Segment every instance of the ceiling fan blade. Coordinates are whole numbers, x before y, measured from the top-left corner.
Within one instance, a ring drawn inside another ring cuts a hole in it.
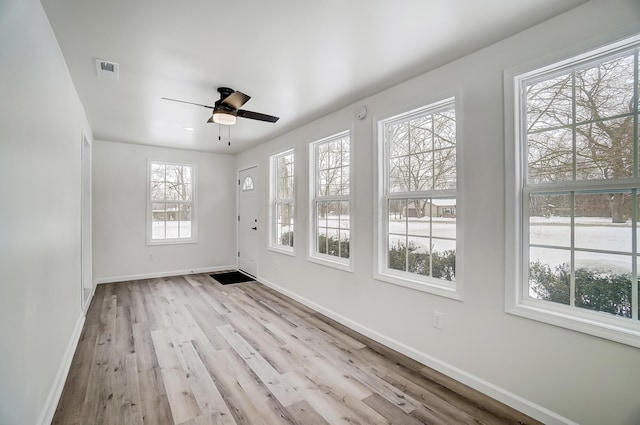
[[[190,104],[198,106],[200,106],[211,109],[214,109],[214,107],[212,106],[202,104],[191,102],[180,100],[162,97],[161,99],[166,100],[183,103]]]
[[[279,117],[264,114],[245,110],[237,110],[237,116],[239,117],[257,120],[269,122],[274,123],[278,121]]]
[[[234,109],[238,109],[244,105],[251,97],[239,91],[232,92],[233,93],[221,100],[222,103],[230,106]]]

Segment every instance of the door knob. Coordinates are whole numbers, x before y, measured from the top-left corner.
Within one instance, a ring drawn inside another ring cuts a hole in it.
[[[257,227],[253,227],[250,229],[254,230],[257,230]]]

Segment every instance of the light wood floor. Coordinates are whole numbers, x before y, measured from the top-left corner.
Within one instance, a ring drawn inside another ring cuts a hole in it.
[[[222,286],[207,275],[186,276],[99,285],[89,309],[81,338],[53,422],[57,424],[267,424],[297,424],[306,425],[329,424],[535,424],[534,420],[350,330],[256,282]]]

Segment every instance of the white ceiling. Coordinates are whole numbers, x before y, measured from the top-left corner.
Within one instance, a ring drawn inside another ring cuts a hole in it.
[[[320,1],[300,0],[106,0],[41,0],[60,45],[96,139],[225,153],[240,152],[335,110],[500,40],[585,2],[581,0],[329,0]],[[223,128],[223,141],[218,141],[218,124],[205,124],[212,111],[201,107],[160,100],[165,97],[212,105],[219,96],[215,89],[225,85],[253,97],[242,109],[280,116],[276,124],[240,119],[231,129],[231,147],[226,144],[227,128]],[[120,80],[116,82],[97,78],[95,58],[116,62],[120,65]]]

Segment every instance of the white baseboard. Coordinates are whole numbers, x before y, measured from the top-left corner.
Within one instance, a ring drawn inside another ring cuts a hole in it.
[[[94,281],[91,290],[91,292],[88,298],[84,303],[82,306],[82,310],[85,315],[88,309],[95,294],[96,289],[97,285]]]
[[[71,365],[82,331],[85,320],[85,315],[83,311],[76,324],[67,347],[62,361],[42,411],[37,422],[38,425],[47,425],[51,424],[67,378]]]
[[[332,319],[400,353],[456,380],[537,420],[548,425],[578,425],[577,423],[554,412],[494,384],[420,351],[358,323],[333,311],[315,303],[261,277],[257,277],[258,281],[279,292]]]
[[[184,275],[204,273],[210,273],[225,270],[233,270],[237,269],[237,265],[226,265],[224,266],[220,266],[203,268],[182,270],[169,271],[121,276],[99,278],[95,280],[94,285],[101,284],[119,282],[166,277]]]

